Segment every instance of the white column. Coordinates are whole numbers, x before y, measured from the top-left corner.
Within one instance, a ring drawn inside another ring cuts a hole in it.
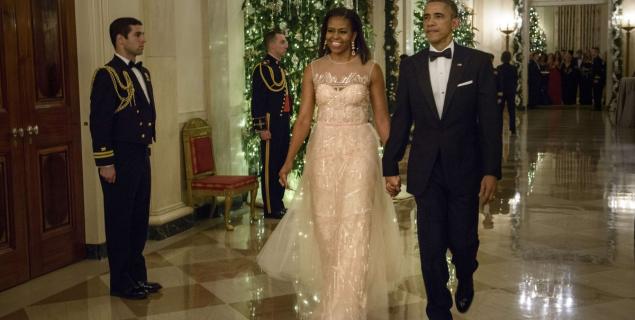
[[[152,147],[153,154],[151,158],[152,168],[152,187],[150,221],[150,226],[160,226],[180,218],[191,214],[193,210],[182,202],[182,186],[183,180],[181,167],[182,151],[180,139],[179,111],[194,109],[202,106],[202,72],[196,72],[197,67],[201,70],[202,60],[202,39],[197,37],[200,33],[201,14],[200,9],[200,0],[143,0],[145,18],[144,23],[147,41],[144,61],[151,73],[157,114],[157,141]]]
[[[209,63],[208,75],[210,87],[205,89],[209,91],[210,106],[208,120],[212,127],[217,173],[222,174],[246,174],[248,170],[244,158],[241,134],[245,118],[245,111],[250,107],[245,104],[244,93],[245,86],[244,65],[244,21],[242,9],[242,1],[226,0],[207,0],[208,9],[209,33],[208,45]]]

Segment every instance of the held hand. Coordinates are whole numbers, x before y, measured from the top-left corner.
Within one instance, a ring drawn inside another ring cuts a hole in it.
[[[262,140],[266,141],[271,139],[271,132],[269,130],[265,130],[260,132],[260,136],[261,140]]]
[[[111,166],[100,167],[99,169],[99,173],[101,177],[103,177],[106,182],[111,183],[115,183],[116,177],[116,171],[114,165],[109,165]]]
[[[292,168],[292,164],[287,162],[286,161],[279,172],[279,182],[283,187],[287,188],[288,186],[287,177]]]
[[[487,175],[483,177],[481,182],[481,186],[479,194],[479,201],[483,206],[493,200],[496,190],[497,182],[497,178],[491,175]]]
[[[401,185],[400,176],[387,176],[385,177],[386,185],[386,189],[388,193],[389,193],[391,197],[395,197],[400,191]]]

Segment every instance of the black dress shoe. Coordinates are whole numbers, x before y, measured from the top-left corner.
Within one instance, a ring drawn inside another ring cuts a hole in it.
[[[162,289],[162,285],[156,282],[140,282],[142,281],[138,282],[139,287],[143,289],[149,293],[156,293]]]
[[[121,291],[117,290],[112,290],[110,291],[110,295],[126,299],[137,300],[139,300],[146,299],[148,294],[147,291],[142,288],[138,287],[134,287],[126,290]]]
[[[282,219],[283,215],[284,217],[284,212],[282,211],[276,211],[278,212],[274,212],[267,214],[265,214],[265,218],[276,219]],[[286,213],[286,210],[285,211]]]
[[[460,280],[455,295],[455,302],[457,310],[461,313],[467,312],[470,307],[473,300],[474,294],[473,284],[471,280],[466,283],[462,283]]]

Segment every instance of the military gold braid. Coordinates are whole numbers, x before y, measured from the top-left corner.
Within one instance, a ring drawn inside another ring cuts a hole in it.
[[[265,85],[270,91],[275,92],[279,92],[283,90],[287,91],[286,76],[284,70],[281,70],[281,79],[278,83],[275,79],[274,73],[273,69],[268,65],[261,62],[258,66],[261,77]],[[271,82],[270,84],[263,72],[263,64],[268,70],[269,74],[271,78]]]
[[[109,74],[114,88],[120,102],[119,106],[116,108],[115,113],[117,113],[129,106],[131,102],[135,105],[135,90],[131,79],[127,71],[123,71],[124,81],[125,79],[126,84],[124,85],[121,80],[115,69],[109,66],[105,66],[95,71],[93,78],[93,84],[95,79],[97,72],[102,69],[106,70]],[[124,93],[127,96],[123,96]]]

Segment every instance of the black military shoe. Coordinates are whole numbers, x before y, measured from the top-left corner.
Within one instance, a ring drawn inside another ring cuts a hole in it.
[[[474,294],[473,283],[471,279],[468,281],[459,281],[455,295],[455,302],[457,310],[461,313],[467,312],[470,307],[473,300]]]
[[[138,287],[132,287],[130,288],[122,291],[116,290],[112,290],[110,291],[110,295],[126,299],[137,300],[147,299],[147,291],[142,288]]]
[[[162,285],[156,282],[145,282],[139,281],[138,283],[139,287],[143,289],[149,293],[156,293],[162,289]]]

